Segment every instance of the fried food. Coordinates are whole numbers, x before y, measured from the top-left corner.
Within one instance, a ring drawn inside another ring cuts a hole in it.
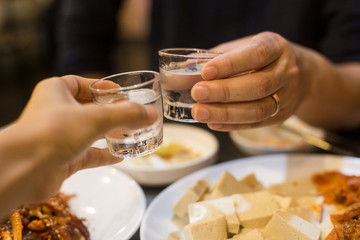
[[[320,173],[313,176],[312,180],[315,184],[319,193],[324,197],[324,204],[331,204],[342,205],[346,207],[354,203],[360,202],[360,176],[345,175],[339,172],[335,171],[329,171],[331,172]]]
[[[42,204],[36,205],[26,205],[19,209],[14,210],[8,220],[0,226],[0,240],[30,240],[34,239],[39,240],[89,240],[90,236],[89,232],[82,220],[70,212],[68,201],[75,195],[67,195],[59,192],[55,197],[51,198]]]
[[[332,172],[327,172],[314,175],[312,179],[316,185],[319,192],[324,198],[324,203],[330,205],[332,204],[342,211],[330,215],[330,218],[333,228],[324,240],[347,240],[360,239],[360,176],[346,175],[336,171]]]

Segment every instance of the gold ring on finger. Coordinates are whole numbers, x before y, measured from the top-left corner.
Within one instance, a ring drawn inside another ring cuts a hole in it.
[[[280,109],[280,99],[278,95],[276,94],[272,94],[271,96],[273,100],[274,100],[276,105],[276,109],[275,112],[269,117],[273,117],[276,116]]]

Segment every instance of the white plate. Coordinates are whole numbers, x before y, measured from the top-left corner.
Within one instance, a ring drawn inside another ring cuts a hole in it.
[[[193,159],[187,161],[175,163],[170,163],[155,155],[150,155],[148,156],[137,159],[137,162],[145,162],[145,158],[152,163],[151,165],[143,164],[144,165],[135,164],[134,158],[125,159],[121,162],[113,166],[123,171],[141,184],[150,186],[163,185],[171,183],[197,170],[201,169],[214,163],[216,160],[219,144],[217,139],[211,132],[204,129],[186,124],[173,124],[165,123],[163,132],[164,144],[177,143],[191,149],[195,152],[199,154],[199,156]]]
[[[266,186],[276,183],[280,183],[286,180],[290,180],[308,177],[317,172],[328,170],[339,170],[347,174],[353,174],[360,175],[360,159],[333,155],[299,154],[275,154],[273,155],[267,155],[238,159],[209,167],[194,173],[177,181],[165,189],[152,201],[145,214],[140,229],[140,235],[142,240],[165,240],[170,232],[178,230],[176,226],[171,221],[173,215],[171,209],[187,189],[198,179],[207,178],[211,181],[217,181],[225,170],[229,172],[239,179],[251,173],[255,173],[257,179]]]
[[[109,240],[107,239],[118,240],[129,239],[137,230],[141,222],[146,206],[146,201],[144,193],[140,186],[131,178],[125,174],[111,167],[103,167],[84,170],[78,172],[65,181],[62,186],[61,191],[68,194],[77,194],[70,202],[70,207],[73,213],[79,217],[87,219],[85,223],[89,230],[92,240]]]

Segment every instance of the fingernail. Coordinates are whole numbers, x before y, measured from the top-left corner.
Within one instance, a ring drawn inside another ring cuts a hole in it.
[[[211,80],[216,79],[218,72],[216,68],[212,66],[208,66],[210,67],[204,67],[204,70],[203,68],[201,75],[202,73],[202,78],[206,80]]]
[[[194,118],[199,121],[201,121],[209,119],[210,115],[210,114],[209,110],[205,107],[194,107],[195,109],[195,114]]]
[[[195,101],[200,101],[205,100],[207,99],[209,95],[209,91],[207,87],[201,86],[194,86],[193,90],[192,91],[192,96]]]
[[[148,118],[151,123],[156,121],[158,117],[158,114],[155,108],[151,106],[145,106],[145,109],[147,113]]]

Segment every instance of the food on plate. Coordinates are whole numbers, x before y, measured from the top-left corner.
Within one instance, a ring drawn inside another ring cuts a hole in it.
[[[211,217],[194,222],[187,225],[185,227],[183,230],[185,238],[186,239],[208,239],[206,240],[215,239],[226,239],[227,235],[226,228],[227,230],[226,223],[226,219],[224,215],[222,214],[217,214],[213,216],[211,216]]]
[[[182,144],[175,142],[171,142],[173,143],[165,144],[162,146],[156,151],[153,153],[166,160],[172,162],[178,162],[190,160],[200,156],[199,152],[194,151],[194,149],[186,146]]]
[[[351,205],[351,204],[360,202],[360,176],[345,175],[341,173],[336,171],[331,171],[333,172],[328,172],[314,175],[312,179],[316,185],[318,190],[324,197],[324,204],[334,204],[338,207],[346,207]]]
[[[247,176],[239,181],[236,180],[236,178],[227,172],[224,172],[217,183],[214,186],[211,192],[206,192],[202,198],[204,200],[206,200],[215,199],[220,197],[229,196],[236,193],[246,193],[255,191],[260,190],[264,188],[262,184],[256,180],[255,175],[251,174]]]
[[[202,153],[195,148],[186,145],[181,143],[175,142],[170,142],[170,143],[162,145],[158,150],[151,154],[145,156],[132,158],[127,159],[127,164],[133,164],[139,166],[161,166],[165,165],[181,163],[196,159],[196,158],[200,157]]]
[[[331,214],[329,219],[331,224],[327,226],[327,234],[325,240],[334,240],[341,239],[347,240],[360,239],[360,202],[351,205],[339,213],[335,214]]]
[[[265,240],[266,239],[287,240],[291,239],[296,240],[302,240],[319,239],[320,233],[320,228],[314,224],[296,215],[289,212],[283,211],[279,211],[273,215],[269,221],[266,225],[262,232]]]
[[[214,200],[204,201],[196,203],[189,205],[189,209],[188,213],[190,222],[198,222],[198,220],[206,219],[211,217],[211,215],[223,215],[225,216],[227,232],[232,233],[237,233],[239,228],[239,221],[236,215],[235,210],[235,206],[231,197],[225,197],[218,200]]]
[[[185,216],[188,210],[187,209],[189,204],[196,202],[201,198],[208,189],[209,186],[207,182],[202,180],[199,180],[192,186],[188,189],[182,197],[175,205],[172,210],[178,217],[182,217]]]
[[[360,239],[360,176],[346,175],[339,172],[329,172],[313,175],[313,181],[316,185],[318,191],[323,195],[325,204],[330,205],[329,212],[330,216],[324,221],[323,228],[326,236],[325,240],[349,239]]]
[[[257,180],[254,174],[250,174],[239,180],[225,170],[217,182],[213,183],[200,180],[193,185],[179,200],[175,206],[182,206],[180,215],[178,207],[173,208],[174,215],[186,222],[178,231],[169,234],[168,240],[220,240],[224,239],[241,240],[289,240],[293,239],[308,240],[347,240],[360,239],[360,177],[354,176],[347,176],[339,172],[327,172],[315,175],[311,178],[290,181],[278,184],[274,184],[266,188]],[[193,191],[203,185],[200,191]]]
[[[0,226],[0,240],[22,240],[20,239],[29,240],[64,240],[68,239],[81,240],[87,240],[91,238],[88,230],[81,219],[71,213],[68,202],[73,196],[60,193],[43,203],[38,205],[26,205],[19,209],[14,210],[7,221]]]
[[[308,179],[303,179],[291,181],[287,181],[283,183],[275,184],[269,186],[269,192],[275,193],[279,195],[288,197],[295,200],[300,206],[306,206],[310,208],[315,215],[318,221],[320,222],[322,217],[323,209],[323,198],[319,196],[315,186],[312,182],[310,178],[306,178]]]

